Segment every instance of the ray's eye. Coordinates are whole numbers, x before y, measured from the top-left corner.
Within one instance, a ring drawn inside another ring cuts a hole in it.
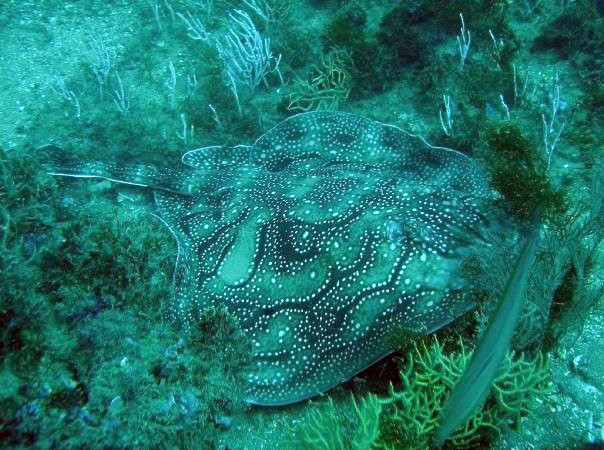
[[[431,226],[421,221],[416,218],[407,218],[404,223],[404,231],[405,235],[409,237],[414,243],[426,243],[432,240],[434,232]]]
[[[390,220],[387,224],[386,228],[386,232],[388,240],[391,244],[398,244],[402,241],[403,237],[403,231],[399,220]]]
[[[411,243],[424,245],[433,239],[434,231],[431,226],[413,217],[398,217],[390,220],[386,225],[386,235],[389,243],[396,245],[400,244],[405,240]]]

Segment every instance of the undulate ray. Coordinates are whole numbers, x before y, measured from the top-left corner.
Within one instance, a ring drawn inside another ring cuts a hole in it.
[[[483,243],[481,230],[486,226],[490,200],[486,178],[471,159],[453,150],[434,147],[400,129],[346,113],[316,112],[292,116],[263,135],[250,147],[209,147],[188,152],[182,159],[188,167],[180,171],[144,170],[95,164],[94,171],[87,171],[85,165],[54,173],[70,176],[95,176],[154,188],[158,211],[178,242],[179,256],[176,271],[176,294],[171,312],[189,327],[208,306],[223,305],[236,317],[253,345],[253,366],[247,375],[247,401],[263,405],[280,405],[296,402],[323,392],[349,378],[389,353],[383,339],[395,326],[430,332],[443,326],[472,307],[458,272],[463,259]]]

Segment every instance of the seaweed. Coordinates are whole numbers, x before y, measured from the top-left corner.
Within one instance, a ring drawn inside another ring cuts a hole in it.
[[[566,193],[564,188],[556,189],[553,185],[544,167],[543,161],[538,155],[530,141],[522,133],[519,127],[509,122],[504,122],[492,126],[487,130],[485,140],[490,149],[486,161],[491,177],[493,187],[502,194],[505,204],[516,217],[525,220],[539,207],[544,207],[544,219],[554,221],[561,216],[567,208]]]
[[[322,36],[323,47],[328,52],[337,48],[345,49],[350,56],[353,65],[350,70],[352,77],[351,98],[359,98],[371,93],[384,91],[388,86],[381,69],[382,65],[382,55],[377,44],[370,39],[365,31],[366,13],[358,2],[353,2],[340,10],[332,20],[326,26]]]
[[[602,44],[604,40],[604,22],[601,15],[597,15],[595,3],[583,0],[572,3],[542,28],[539,36],[535,40],[532,47],[533,52],[554,51],[563,59],[571,59],[582,65],[597,63],[602,56]],[[578,51],[585,56],[582,58],[575,57]]]
[[[380,44],[385,47],[389,55],[387,60],[386,69],[392,73],[391,77],[397,77],[407,70],[409,65],[414,65],[418,68],[425,67],[431,60],[434,44],[419,25],[426,22],[429,18],[427,12],[423,10],[412,9],[399,5],[383,16],[378,37]]]

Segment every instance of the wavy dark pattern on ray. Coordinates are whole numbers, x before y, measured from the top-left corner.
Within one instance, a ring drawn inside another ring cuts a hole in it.
[[[176,317],[190,323],[208,306],[223,304],[232,312],[252,341],[254,366],[248,375],[248,401],[266,405],[288,404],[316,395],[346,380],[388,353],[382,339],[396,326],[432,331],[446,324],[471,307],[458,273],[461,262],[473,246],[483,245],[481,231],[487,223],[489,192],[485,178],[472,160],[455,151],[431,147],[422,140],[396,128],[348,114],[320,112],[297,115],[274,127],[250,147],[208,148],[190,152],[182,159],[192,169],[181,177],[181,192],[155,191],[159,211],[178,241],[177,293],[173,310]]]

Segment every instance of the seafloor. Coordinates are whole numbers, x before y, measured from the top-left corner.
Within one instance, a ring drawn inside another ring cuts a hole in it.
[[[248,360],[246,342],[236,323],[223,309],[207,310],[193,332],[165,318],[173,291],[173,270],[177,248],[169,232],[155,216],[152,199],[144,190],[103,181],[54,179],[43,171],[35,149],[49,143],[61,146],[82,160],[117,160],[172,168],[187,149],[217,144],[230,145],[249,143],[283,119],[301,111],[334,110],[350,112],[397,126],[474,157],[487,172],[507,214],[522,224],[529,208],[545,207],[536,261],[532,264],[522,312],[501,379],[467,429],[447,443],[448,448],[555,449],[602,448],[604,437],[604,349],[603,192],[604,4],[597,0],[556,1],[342,0],[80,0],[0,1],[0,446],[4,448],[177,448],[264,449],[427,448],[443,403],[467,351],[485,328],[521,248],[521,232],[510,232],[506,245],[479,256],[466,267],[479,307],[442,333],[413,342],[408,336],[393,337],[394,356],[313,401],[275,409],[246,406],[239,377]],[[254,87],[230,80],[224,52],[228,30],[242,13],[248,15],[271,56]]]

